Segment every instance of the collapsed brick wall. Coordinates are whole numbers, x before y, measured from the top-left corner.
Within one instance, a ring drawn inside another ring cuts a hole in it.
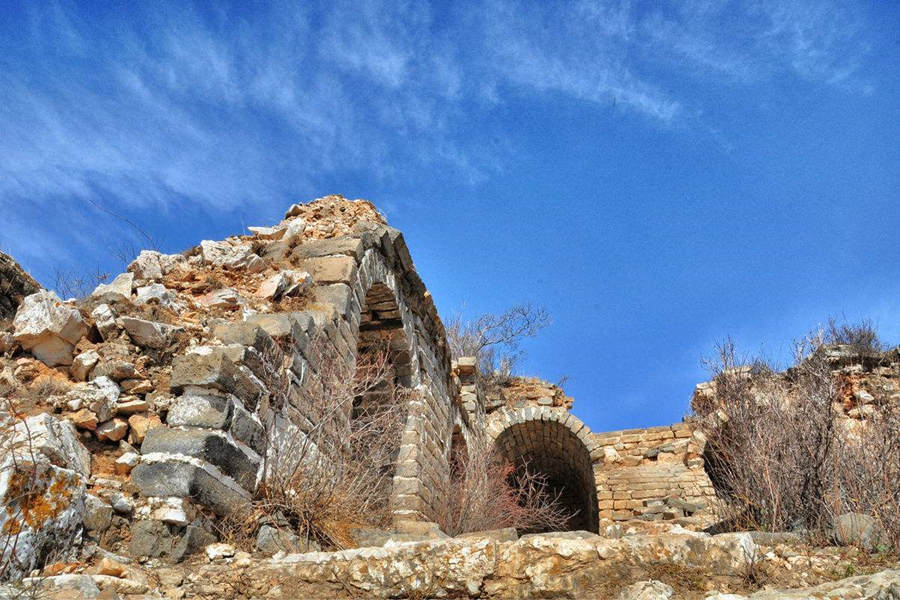
[[[604,459],[595,466],[594,474],[601,517],[614,520],[678,518],[708,509],[715,500],[715,491],[705,470],[702,455],[705,439],[702,433],[685,422],[670,426],[625,430],[594,434],[593,439]]]

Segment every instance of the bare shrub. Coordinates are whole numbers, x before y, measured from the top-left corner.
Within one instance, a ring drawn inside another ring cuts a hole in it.
[[[344,548],[353,545],[351,531],[357,527],[386,527],[391,521],[390,495],[400,437],[405,423],[410,391],[395,384],[389,351],[381,348],[360,354],[354,366],[336,352],[324,335],[310,343],[310,362],[319,370],[309,373],[303,386],[296,387],[276,356],[264,356],[267,370],[266,385],[270,392],[267,422],[267,447],[263,479],[256,498],[244,513],[235,517],[246,535],[251,535],[260,522],[289,529],[309,540],[331,548]]]
[[[868,319],[853,323],[831,317],[828,321],[827,326],[824,331],[824,342],[828,344],[838,344],[849,345],[859,354],[873,353],[882,351],[884,346],[872,321]]]
[[[87,297],[99,284],[103,283],[109,279],[109,273],[103,272],[98,267],[93,271],[89,272],[87,271],[65,270],[57,267],[54,272],[54,283],[53,288],[61,298],[66,299],[72,298],[79,299]]]
[[[708,364],[714,376],[715,396],[694,406],[707,432],[707,468],[721,499],[722,516],[734,529],[803,530],[822,539],[828,536],[835,518],[850,511],[873,515],[882,525],[895,548],[900,548],[900,529],[896,516],[900,507],[900,419],[897,406],[882,402],[872,419],[852,422],[859,426],[851,432],[840,408],[841,381],[818,348],[828,337],[816,332],[796,343],[794,365],[781,375],[761,361],[739,360],[731,339],[717,346],[718,356]]]
[[[472,320],[464,321],[460,315],[456,315],[447,325],[447,334],[452,357],[473,356],[477,357],[480,374],[493,375],[500,380],[508,379],[523,354],[519,347],[521,340],[528,337],[533,337],[551,322],[549,315],[542,307],[534,307],[529,304],[514,305],[501,314],[485,313]]]
[[[900,405],[881,400],[879,408],[857,431],[842,431],[836,437],[834,454],[835,476],[831,481],[826,500],[827,509],[832,519],[847,513],[859,513],[872,516],[885,535],[880,544],[900,552]]]
[[[780,530],[822,526],[824,494],[822,467],[829,448],[832,422],[831,407],[838,395],[836,385],[821,387],[821,364],[801,364],[804,373],[798,373],[795,389],[768,369],[741,367],[736,364],[734,344],[730,340],[718,346],[718,360],[713,366],[718,424],[711,429],[707,446],[711,476],[726,501],[727,517],[740,527]],[[831,381],[830,369],[825,365],[824,375]],[[797,397],[788,400],[791,390]]]
[[[439,490],[440,497],[444,498],[443,510],[436,519],[442,530],[452,536],[470,532],[512,527],[521,530],[562,530],[574,515],[566,511],[560,502],[559,493],[554,495],[551,491],[545,476],[529,469],[527,463],[515,466],[490,448],[487,442],[482,440],[473,440],[469,445],[466,456],[457,455],[451,458],[451,476],[446,484],[446,489]]]

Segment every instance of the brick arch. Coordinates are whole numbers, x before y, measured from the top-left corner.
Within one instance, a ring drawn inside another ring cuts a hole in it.
[[[395,471],[392,499],[393,511],[396,519],[435,520],[441,501],[432,491],[441,488],[449,473],[448,459],[443,451],[445,439],[449,441],[457,408],[452,400],[457,394],[451,377],[449,348],[446,343],[446,333],[430,295],[416,272],[401,233],[387,226],[373,226],[359,231],[350,236],[316,243],[314,248],[303,247],[305,252],[318,254],[297,262],[297,266],[310,272],[314,278],[313,298],[321,304],[332,307],[331,316],[347,342],[348,360],[354,360],[357,355],[377,343],[387,341],[391,350],[397,383],[414,391],[408,406],[408,415]]]
[[[502,409],[493,414],[487,426],[487,432],[497,451],[516,466],[527,464],[528,468],[543,475],[552,491],[559,494],[560,501],[571,512],[576,513],[566,526],[566,530],[586,530],[595,532],[599,530],[598,502],[593,472],[593,463],[596,459],[597,453],[590,431],[579,419],[565,411],[543,407],[526,407],[518,409]]]

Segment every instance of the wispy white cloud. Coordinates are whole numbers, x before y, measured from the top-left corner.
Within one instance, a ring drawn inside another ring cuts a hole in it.
[[[0,154],[0,204],[44,203],[83,198],[101,189],[125,205],[166,207],[170,202],[189,202],[232,211],[256,202],[284,203],[286,196],[314,188],[323,174],[353,170],[389,178],[412,163],[454,171],[459,179],[475,181],[497,168],[483,141],[459,132],[471,117],[514,95],[544,102],[559,96],[594,104],[662,126],[704,114],[703,96],[683,91],[697,85],[754,85],[789,71],[806,80],[848,89],[861,80],[867,49],[865,15],[825,0],[788,4],[758,0],[737,4],[692,0],[667,8],[626,1],[533,5],[526,12],[521,5],[493,0],[478,8],[445,9],[438,15],[422,4],[369,1],[313,7],[278,4],[254,14],[209,13],[180,3],[135,17],[108,15],[98,22],[84,17],[74,5],[29,6],[22,42],[0,62]]]
[[[696,77],[718,74],[733,82],[758,83],[791,73],[810,81],[867,91],[871,85],[863,78],[856,80],[870,47],[865,37],[865,18],[860,8],[827,0],[811,0],[807,2],[785,2],[766,0],[751,0],[745,3],[726,3],[709,0],[688,0],[671,9],[656,8],[645,15],[639,24],[644,54],[654,60],[666,62],[679,61]]]

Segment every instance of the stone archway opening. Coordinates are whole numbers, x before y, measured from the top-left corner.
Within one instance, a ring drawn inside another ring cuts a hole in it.
[[[358,417],[367,411],[376,410],[396,395],[398,388],[410,388],[412,384],[412,368],[408,342],[396,299],[391,289],[383,283],[377,283],[372,285],[366,294],[360,322],[357,346],[357,360],[359,369],[383,369],[383,373],[378,373],[380,382],[354,401],[353,416]]]
[[[467,444],[465,438],[459,425],[455,425],[451,437],[451,441],[449,457],[450,477],[452,483],[461,480],[468,465],[469,457]]]
[[[367,376],[376,383],[366,387],[365,391],[354,399],[351,418],[356,427],[369,428],[383,458],[380,470],[385,482],[384,496],[389,506],[396,508],[398,496],[405,493],[398,480],[408,476],[405,471],[398,471],[403,439],[407,436],[409,407],[415,384],[413,358],[397,297],[391,288],[383,283],[374,283],[366,293],[361,312],[356,355],[357,378]],[[384,452],[386,442],[391,444],[388,454]]]
[[[544,477],[548,490],[571,516],[562,530],[584,530],[594,532],[599,530],[598,504],[590,454],[582,441],[565,425],[554,421],[533,420],[515,424],[505,429],[496,440],[496,446],[501,455],[518,469],[525,468]],[[527,533],[539,533],[545,530],[534,530]]]

